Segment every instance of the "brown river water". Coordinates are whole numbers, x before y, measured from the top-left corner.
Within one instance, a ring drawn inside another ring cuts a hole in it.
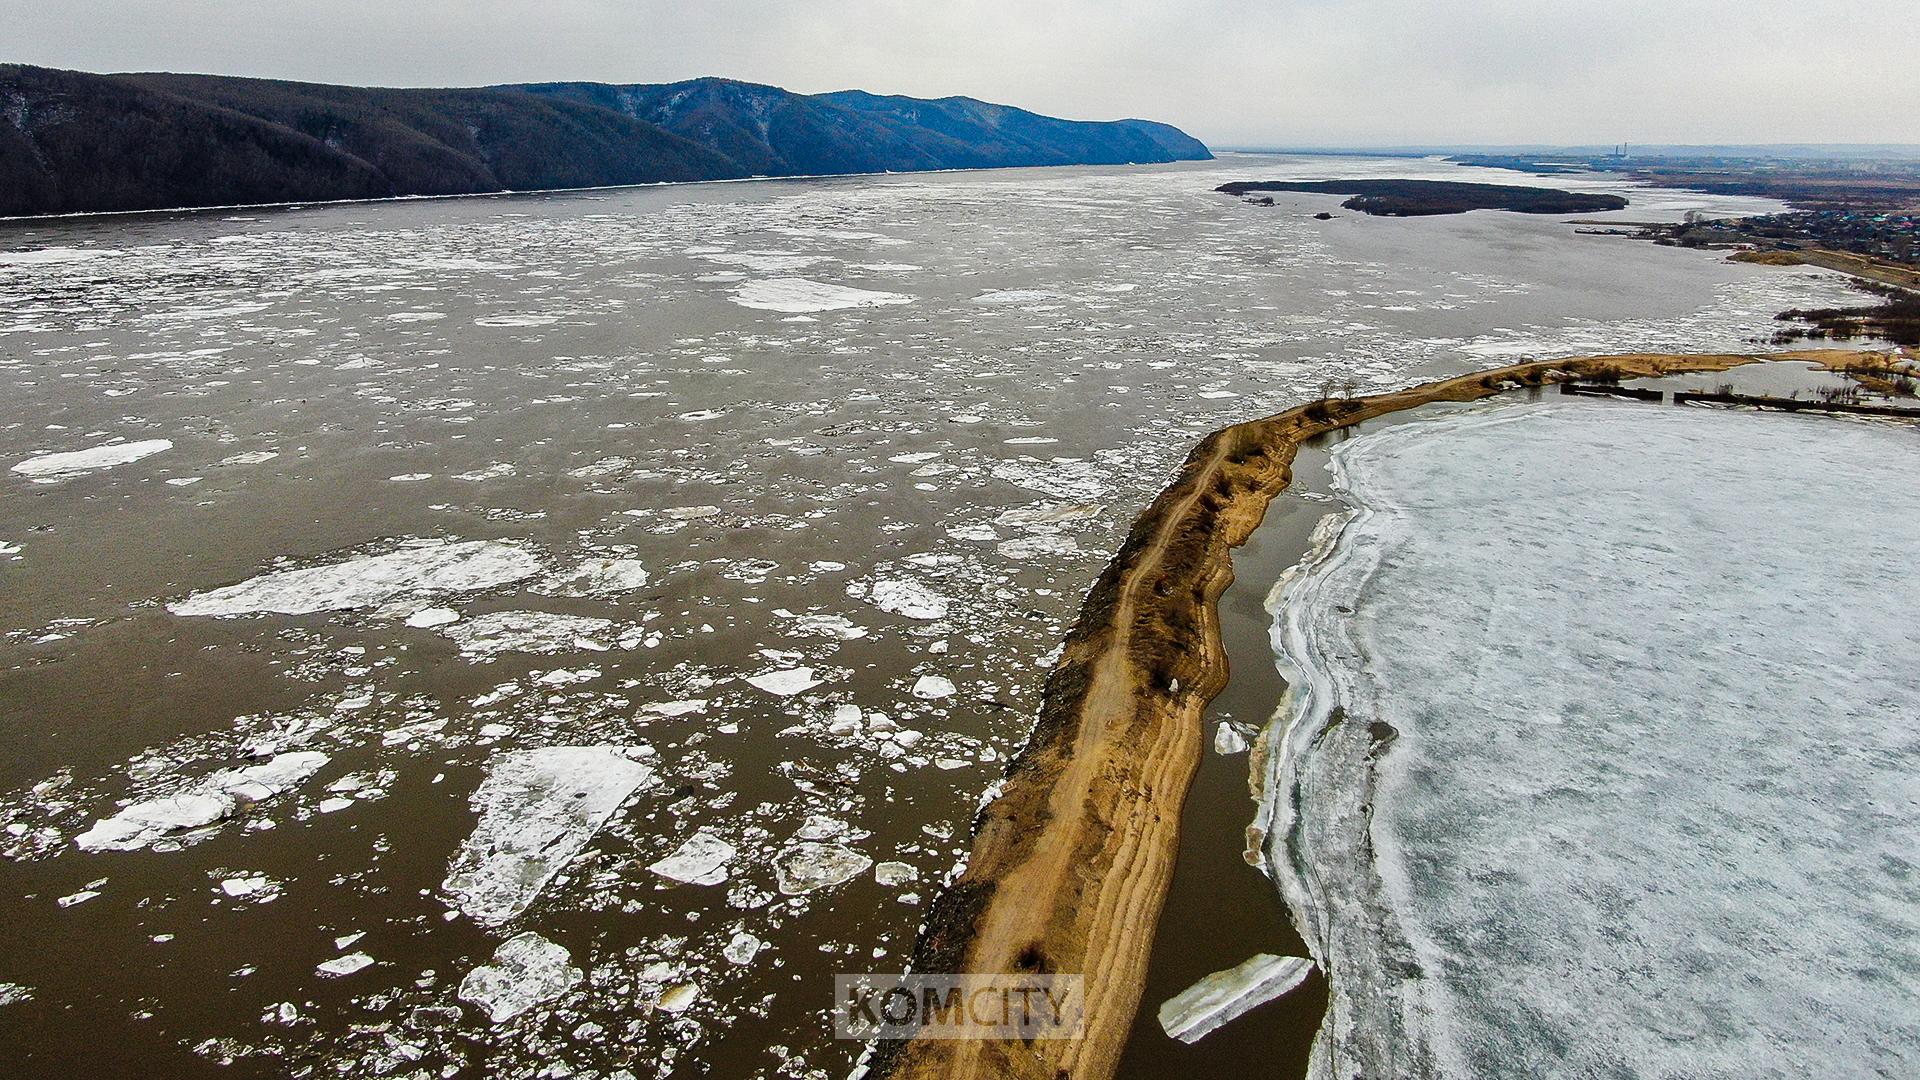
[[[1245,157],[1204,164],[790,181],[0,223],[0,1056],[16,1076],[841,1076],[860,1054],[827,1024],[834,973],[898,970],[926,903],[966,849],[969,818],[1025,737],[1045,670],[1081,595],[1132,519],[1204,432],[1345,386],[1365,392],[1525,356],[1746,348],[1778,310],[1848,301],[1842,279],[1825,271],[1740,265],[1507,213],[1413,220],[1310,216],[1338,200],[1301,194],[1258,208],[1211,192],[1226,179],[1391,176],[1527,179],[1417,160]],[[1244,757],[1209,756],[1196,787],[1180,871],[1127,1075],[1187,1075],[1193,1059],[1146,1026],[1157,1002],[1201,973],[1286,944],[1278,894],[1237,856],[1250,813]],[[1312,1026],[1263,1012],[1191,1052],[1297,1054]],[[1766,202],[1634,189],[1629,218],[1770,209]],[[1278,690],[1238,679],[1216,709],[1259,725]]]

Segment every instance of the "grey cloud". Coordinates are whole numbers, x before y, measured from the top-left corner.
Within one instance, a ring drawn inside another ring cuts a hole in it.
[[[1920,68],[1910,62],[1910,0],[937,0],[283,0],[97,0],[76,4],[0,0],[5,59],[90,70],[182,70],[383,85],[461,85],[562,78],[657,82],[713,73],[812,91],[852,87],[929,96],[962,93],[1078,118],[1141,116],[1170,121],[1218,144],[1457,142],[1731,142],[1812,141],[1920,142]]]

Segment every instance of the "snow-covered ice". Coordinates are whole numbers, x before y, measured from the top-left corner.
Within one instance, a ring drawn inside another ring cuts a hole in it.
[[[1191,1044],[1213,1031],[1265,1003],[1286,994],[1301,984],[1313,970],[1313,961],[1298,957],[1283,957],[1264,953],[1255,955],[1237,966],[1207,975],[1159,1006],[1156,1018],[1168,1036]]]
[[[581,982],[584,976],[581,969],[572,965],[572,958],[567,949],[529,930],[517,935],[500,945],[493,955],[491,963],[474,968],[460,981],[458,997],[480,1008],[494,1024],[504,1023],[530,1010],[558,999]]]
[[[884,579],[874,582],[868,589],[867,600],[881,610],[913,619],[931,621],[945,618],[949,609],[949,601],[921,582],[909,579]]]
[[[911,688],[912,696],[925,700],[936,700],[953,696],[956,692],[956,688],[952,681],[943,676],[931,675],[922,675]]]
[[[132,803],[74,838],[74,842],[86,851],[133,850],[150,847],[161,841],[183,841],[202,835],[234,813],[239,804],[263,802],[284,793],[316,772],[328,762],[328,755],[313,750],[281,753],[264,763],[216,772],[200,782],[175,793]]]
[[[1507,405],[1406,422],[1341,444],[1335,483],[1358,509],[1343,535],[1286,588],[1273,633],[1295,700],[1265,782],[1268,858],[1335,996],[1316,1050],[1315,1075],[1771,1077],[1904,1074],[1920,1066],[1920,875],[1910,872],[1920,815],[1920,683],[1907,648],[1920,577],[1895,570],[1920,509],[1920,435],[1912,427],[1779,415],[1586,402]]]
[[[464,656],[489,657],[508,652],[547,653],[577,650],[606,651],[608,632],[615,626],[610,619],[537,611],[502,611],[488,613],[442,627],[440,632],[457,644]]]
[[[810,666],[773,671],[749,677],[744,681],[765,692],[780,697],[789,697],[821,685],[821,680],[815,679],[813,670]]]
[[[43,454],[18,462],[10,470],[37,483],[51,483],[88,473],[132,463],[173,448],[173,442],[165,438],[102,445],[82,450]]]
[[[743,931],[733,935],[723,950],[723,955],[731,964],[744,965],[751,963],[764,946],[763,941],[755,935]]]
[[[733,302],[745,307],[788,313],[813,313],[855,308],[907,304],[912,302],[912,297],[896,293],[847,287],[800,278],[781,277],[745,282],[733,291]]]
[[[441,607],[427,607],[419,609],[408,615],[404,621],[406,626],[419,629],[431,629],[451,624],[459,620],[459,613],[451,608]]]
[[[271,572],[233,585],[194,594],[167,607],[178,616],[231,616],[268,613],[298,615],[378,606],[402,597],[410,598],[489,589],[530,578],[542,570],[541,559],[522,545],[498,541],[430,541],[407,542],[384,554],[360,556],[320,566]]]
[[[354,974],[374,964],[373,958],[364,952],[355,952],[320,963],[316,969],[322,976],[341,977]]]
[[[736,849],[724,840],[702,829],[687,839],[672,855],[648,865],[651,872],[680,883],[706,886],[719,884],[728,879],[728,865],[736,854]]]
[[[648,584],[650,575],[640,560],[629,558],[594,557],[585,559],[566,571],[555,574],[539,583],[534,591],[551,595],[575,597],[613,597],[638,589]]]

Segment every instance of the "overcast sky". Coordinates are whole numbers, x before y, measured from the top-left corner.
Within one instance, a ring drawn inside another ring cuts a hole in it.
[[[1374,145],[1404,143],[1920,142],[1920,64],[1916,64],[1911,0],[0,0],[0,59],[97,71],[174,70],[380,85],[460,85],[566,79],[659,83],[710,73],[814,92],[852,87],[925,96],[964,94],[1075,118],[1145,117],[1175,123],[1214,145]]]

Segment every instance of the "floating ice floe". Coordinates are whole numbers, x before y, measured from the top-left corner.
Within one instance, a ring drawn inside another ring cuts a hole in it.
[[[1011,528],[1036,529],[1081,522],[1098,516],[1106,509],[1103,503],[1044,503],[1004,511],[993,520],[996,525]]]
[[[920,582],[907,579],[886,579],[873,583],[867,592],[867,601],[884,611],[917,620],[932,621],[944,618],[948,611],[949,601]]]
[[[669,718],[705,712],[708,703],[704,698],[654,703],[643,706],[641,711],[647,714]]]
[[[458,997],[481,1008],[493,1024],[506,1022],[536,1007],[558,999],[583,980],[583,971],[571,964],[571,956],[567,949],[532,932],[524,932],[499,945],[490,964],[474,968],[459,984]]]
[[[229,898],[256,903],[264,903],[278,898],[282,890],[282,884],[263,874],[240,874],[219,881],[220,891]]]
[[[698,1000],[700,987],[694,983],[680,983],[663,989],[655,1001],[655,1007],[662,1011],[676,1015],[687,1011]]]
[[[1084,503],[1095,501],[1107,493],[1108,485],[1101,477],[1099,467],[1083,459],[1071,458],[1055,458],[1047,463],[1031,458],[997,461],[989,469],[996,478],[1058,499]]]
[[[716,252],[699,255],[701,259],[742,267],[748,270],[771,273],[788,272],[826,261],[832,261],[830,256],[797,252],[768,251],[764,252]]]
[[[827,734],[840,737],[845,737],[859,734],[862,730],[862,711],[857,705],[844,704],[835,707],[832,717],[827,726]]]
[[[536,327],[552,325],[560,321],[561,316],[557,314],[531,313],[521,313],[506,315],[485,317],[474,320],[474,325],[482,327],[495,328],[520,327]]]
[[[780,853],[775,862],[779,891],[785,895],[797,895],[840,884],[865,872],[873,863],[868,856],[836,843],[800,842]]]
[[[794,632],[833,638],[844,641],[858,640],[867,637],[869,632],[866,628],[859,626],[843,616],[827,614],[795,614],[784,609],[777,609],[774,614],[793,620]]]
[[[465,482],[483,482],[487,480],[515,474],[518,470],[513,464],[502,462],[479,469],[466,472],[455,475],[453,479]]]
[[[1223,721],[1218,726],[1214,742],[1214,749],[1217,754],[1230,755],[1244,752],[1249,749],[1249,741],[1233,724]]]
[[[606,651],[609,647],[602,639],[614,624],[605,619],[535,611],[502,611],[477,616],[442,629],[441,633],[456,643],[463,655],[488,657],[507,652],[550,653],[575,650]]]
[[[0,265],[24,266],[43,265],[88,261],[105,255],[118,254],[114,251],[56,246],[22,251],[0,253]]]
[[[792,696],[821,685],[821,681],[813,678],[813,670],[810,666],[776,671],[750,677],[744,681],[765,692],[782,697]]]
[[[1026,561],[1041,557],[1070,557],[1082,554],[1082,550],[1073,537],[1050,534],[1041,534],[1003,541],[996,547],[1001,556],[1017,561]]]
[[[914,298],[896,293],[860,289],[823,283],[801,278],[783,277],[746,282],[735,289],[732,298],[734,303],[754,309],[793,313],[806,313],[911,303]]]
[[[88,473],[132,463],[172,448],[174,444],[165,438],[132,442],[115,443],[82,450],[44,454],[13,464],[11,471],[37,483],[54,483]]]
[[[637,790],[652,787],[658,779],[652,767],[626,756],[618,746],[576,746],[507,752],[497,756],[470,802],[481,814],[476,828],[453,858],[442,887],[461,912],[483,924],[499,925],[520,914]]]
[[[341,977],[353,974],[374,964],[373,958],[364,952],[355,952],[318,964],[316,970],[323,975],[331,977]]]
[[[877,864],[874,868],[874,876],[877,884],[886,887],[893,887],[915,881],[918,876],[917,870],[909,864],[895,861],[886,861]]]
[[[405,625],[411,628],[430,629],[448,625],[458,621],[460,616],[455,610],[444,607],[427,607],[415,611],[405,619]]]
[[[1314,969],[1312,960],[1259,953],[1238,966],[1207,975],[1160,1006],[1157,1015],[1162,1028],[1171,1037],[1190,1044],[1249,1011],[1298,987]]]
[[[412,541],[386,554],[361,556],[321,566],[271,572],[231,586],[196,593],[166,606],[174,615],[215,617],[267,613],[294,615],[372,607],[404,597],[488,589],[530,578],[542,570],[541,559],[524,547],[507,541]]]
[[[319,770],[330,758],[316,750],[283,753],[262,764],[217,772],[185,791],[133,803],[74,837],[74,842],[85,851],[138,850],[164,840],[184,842],[200,838],[233,814],[240,804],[262,802],[281,794]]]
[[[248,451],[232,455],[216,463],[217,466],[227,467],[232,466],[261,464],[273,460],[279,456],[278,451]]]
[[[732,845],[702,829],[688,839],[671,855],[649,865],[648,869],[657,875],[686,884],[709,886],[724,882],[729,876],[728,864],[735,856],[736,850]]]
[[[572,569],[551,575],[538,583],[533,591],[547,595],[571,597],[609,597],[639,589],[649,582],[649,573],[639,560],[628,558],[595,558],[586,558]]]
[[[972,303],[993,306],[1008,306],[1021,305],[1066,299],[1062,294],[1044,290],[1023,289],[987,291],[974,297]]]
[[[912,696],[925,700],[937,700],[952,696],[956,691],[955,685],[945,677],[933,675],[922,675],[911,689]]]
[[[752,961],[765,944],[761,939],[750,933],[742,931],[734,934],[722,951],[722,956],[734,965],[746,965]],[[0,994],[4,993],[3,985],[0,985]],[[0,1004],[5,1004],[4,998],[0,998]]]
[[[215,825],[231,814],[234,804],[230,798],[218,793],[186,793],[136,802],[126,807],[112,817],[100,820],[89,830],[74,837],[75,844],[86,851],[133,850],[149,846],[160,839],[186,834]]]

